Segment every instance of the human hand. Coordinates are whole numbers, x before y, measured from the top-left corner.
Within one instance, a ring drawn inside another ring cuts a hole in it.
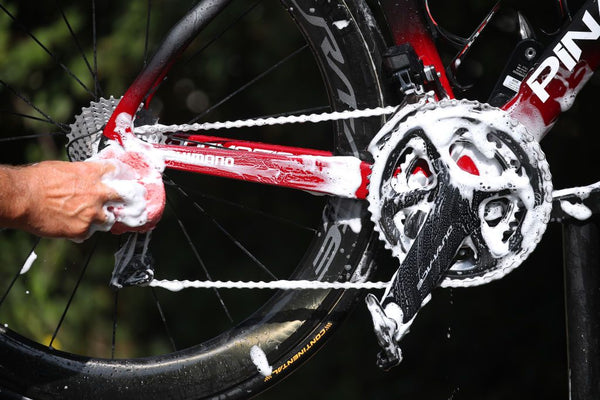
[[[81,240],[86,238],[92,224],[101,225],[107,223],[108,217],[103,207],[108,202],[117,202],[121,200],[120,195],[113,189],[101,182],[104,175],[113,171],[115,167],[109,163],[87,162],[46,161],[24,167],[3,167],[1,172],[8,182],[3,181],[2,196],[0,203],[0,223],[4,226],[22,229],[40,236],[49,237],[63,237],[76,240]]]
[[[148,148],[142,147],[143,143],[129,151],[117,144],[112,144],[105,148],[91,159],[111,163],[117,167],[105,176],[104,183],[112,188],[120,194],[121,200],[117,202],[108,202],[105,208],[114,216],[113,225],[108,227],[112,233],[117,234],[128,232],[145,232],[154,228],[162,216],[166,200],[164,185],[162,179],[162,160],[153,159]],[[100,230],[109,230],[105,228]]]

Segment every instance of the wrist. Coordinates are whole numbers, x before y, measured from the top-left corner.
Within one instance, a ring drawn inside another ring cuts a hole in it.
[[[27,170],[27,167],[0,166],[0,200],[0,225],[4,227],[17,228],[21,227],[25,222],[29,207],[28,206],[30,197],[30,188]]]

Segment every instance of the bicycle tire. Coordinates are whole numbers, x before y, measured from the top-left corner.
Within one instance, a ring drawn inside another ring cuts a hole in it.
[[[136,359],[93,359],[55,350],[32,341],[5,327],[0,327],[0,386],[21,395],[38,399],[53,398],[246,398],[257,394],[281,380],[311,356],[335,330],[358,299],[356,290],[280,291],[249,318],[234,328],[204,343],[166,355]],[[384,98],[378,67],[383,40],[366,6],[359,1],[349,0],[337,3],[296,0],[282,0],[312,49],[321,72],[334,110],[383,106]],[[378,241],[369,218],[365,202],[345,199],[331,199],[327,205],[321,230],[294,274],[293,279],[334,281],[351,277],[367,277],[372,267],[372,260]],[[336,122],[336,152],[360,156],[382,122],[379,117],[350,123]],[[267,377],[260,374],[250,358],[250,348],[259,344],[273,368],[273,373]],[[351,218],[359,218],[361,229],[355,232],[346,221]]]

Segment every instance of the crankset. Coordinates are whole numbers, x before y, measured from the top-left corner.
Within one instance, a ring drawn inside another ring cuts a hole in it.
[[[384,126],[371,143],[369,150],[374,158],[368,198],[372,219],[381,239],[401,263],[382,299],[378,301],[371,295],[367,299],[379,341],[385,350],[379,364],[388,368],[401,360],[397,343],[420,308],[436,286],[472,286],[499,279],[518,266],[539,242],[549,220],[552,206],[552,185],[548,165],[539,146],[523,125],[512,119],[502,110],[474,101],[443,100],[435,102],[423,97],[419,102],[405,106]]]

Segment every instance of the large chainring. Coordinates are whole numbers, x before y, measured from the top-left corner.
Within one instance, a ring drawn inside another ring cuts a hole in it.
[[[443,100],[438,102],[423,97],[419,102],[405,106],[385,125],[371,143],[369,148],[374,160],[368,195],[369,207],[375,227],[388,249],[402,262],[434,209],[440,210],[441,201],[454,203],[455,214],[443,217],[456,219],[471,215],[476,223],[461,244],[441,285],[454,287],[479,285],[504,276],[522,263],[540,241],[550,217],[552,194],[552,186],[548,163],[538,144],[523,125],[511,118],[502,110],[474,101]],[[442,243],[430,243],[435,248],[442,249]],[[442,200],[451,191],[454,198]],[[444,238],[443,232],[438,237]]]

